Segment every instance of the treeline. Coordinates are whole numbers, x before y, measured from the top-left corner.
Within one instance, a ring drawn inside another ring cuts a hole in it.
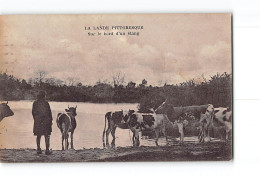
[[[84,85],[80,83],[68,85],[59,80],[51,79],[44,79],[41,76],[36,79],[30,79],[29,81],[18,79],[5,73],[0,73],[0,100],[34,100],[40,90],[46,91],[48,100],[53,101],[87,102],[104,103],[140,103],[139,107],[140,111],[145,111],[151,107],[158,107],[165,99],[167,96],[171,103],[177,106],[182,106],[206,104],[210,103],[217,107],[221,106],[225,107],[227,106],[231,107],[232,103],[232,75],[226,73],[213,75],[209,80],[204,79],[201,83],[197,84],[192,80],[176,85],[165,84],[159,87],[148,85],[145,79],[139,84],[134,83],[132,81],[125,85],[122,84],[118,81],[114,80],[113,84],[99,81],[93,86]]]
[[[193,79],[189,81],[181,83],[178,85],[166,85],[166,84],[162,87],[155,87],[149,88],[144,97],[142,96],[139,107],[140,112],[146,112],[150,107],[157,108],[167,97],[169,103],[175,106],[186,106],[208,104],[212,104],[216,107],[228,107],[232,108],[232,75],[225,73],[221,74],[217,73],[216,75],[212,76],[207,81],[204,77],[202,82],[197,85]]]

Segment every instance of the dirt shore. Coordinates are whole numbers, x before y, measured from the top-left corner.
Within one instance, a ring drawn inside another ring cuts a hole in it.
[[[197,144],[188,144],[167,146],[151,147],[146,146],[142,146],[137,148],[131,147],[117,147],[116,149],[110,148],[102,149],[96,148],[90,149],[74,150],[62,151],[58,150],[54,150],[51,155],[45,155],[44,153],[39,155],[37,154],[35,149],[0,149],[1,158],[1,162],[94,162],[111,161],[115,162],[122,161],[228,161],[232,159],[232,148],[230,143],[218,142],[213,143]]]

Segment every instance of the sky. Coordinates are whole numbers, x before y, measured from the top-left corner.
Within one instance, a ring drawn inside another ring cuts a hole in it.
[[[143,79],[147,80],[149,85],[159,85],[163,83],[176,84],[195,78],[199,83],[202,74],[206,78],[217,73],[232,73],[232,65],[231,14],[221,14],[167,14],[103,15],[12,15],[0,16],[0,41],[1,45],[0,52],[1,56],[0,61],[0,71],[6,72],[13,75],[18,78],[29,80],[29,78],[34,77],[38,71],[46,71],[46,78],[55,78],[63,80],[70,78],[74,78],[78,81],[86,85],[92,85],[99,81],[112,81],[112,77],[118,73],[125,77],[125,82],[133,81],[140,84]],[[89,32],[100,32],[103,34],[102,30],[93,30],[93,27],[101,26],[110,26],[106,32],[113,32],[114,35],[108,36],[88,36]],[[111,26],[143,26],[143,29],[137,30],[112,30]],[[114,34],[117,32],[130,32],[139,32],[139,36],[128,35],[120,36]],[[90,27],[92,30],[85,30],[85,27]]]

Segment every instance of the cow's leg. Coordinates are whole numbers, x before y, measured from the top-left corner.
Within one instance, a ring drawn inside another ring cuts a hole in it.
[[[202,127],[200,127],[196,129],[199,129],[198,138],[198,140],[200,140],[202,131]]]
[[[65,150],[69,149],[67,147],[67,134],[65,134],[64,136],[65,140],[64,138],[65,142]]]
[[[199,143],[203,142],[202,141],[203,136],[202,131],[202,129],[199,136]]]
[[[139,136],[139,131],[138,130],[134,130],[134,132],[133,132],[135,137],[134,146],[139,146],[140,145]]]
[[[162,132],[164,135],[166,139],[166,145],[169,145],[168,138],[167,136],[165,124],[162,126]]]
[[[116,127],[114,127],[111,132],[111,134],[113,138],[111,144],[112,147],[115,147],[115,135]]]
[[[68,150],[68,133],[65,133],[65,150]]]
[[[226,141],[228,140],[228,131],[226,130],[225,142]]]
[[[165,136],[166,140],[166,144],[168,147],[169,143],[168,138],[166,134]]]
[[[201,125],[199,128],[198,141],[200,143],[202,139],[203,131],[203,127]]]
[[[177,123],[178,128],[180,135],[180,142],[178,143],[183,144],[184,140],[184,134],[183,127],[183,123]]]
[[[106,146],[109,147],[110,146],[109,142],[108,138],[109,140],[109,134],[111,131],[111,126],[108,126],[108,129],[106,131]]]
[[[210,130],[212,129],[211,122],[211,117],[208,121],[207,126],[207,132],[206,130],[207,134],[207,138],[210,140],[208,141],[211,141],[210,134]]]
[[[226,137],[225,141],[228,141],[229,135],[229,130],[226,126],[225,133],[226,131],[226,136],[225,139]]]
[[[73,137],[74,131],[72,131],[71,134],[71,149],[74,149],[73,141]]]
[[[203,127],[202,139],[202,143],[206,142],[205,141],[206,135],[206,127]]]
[[[66,134],[62,133],[62,150],[64,150],[64,143],[65,135]]]
[[[211,131],[210,124],[207,129],[207,137],[209,141],[211,141],[210,134],[210,129]]]
[[[135,136],[133,132],[132,140],[133,146],[135,142]]]
[[[204,143],[205,135],[205,127],[203,126],[202,125],[201,129],[199,141],[200,143]]]
[[[155,142],[156,146],[158,146],[158,142],[160,129],[158,127],[156,130],[155,128],[155,133],[156,137]]]
[[[69,148],[69,132],[67,132],[67,151]]]
[[[165,137],[166,143],[166,145],[169,145],[168,137],[166,132],[165,125],[162,130],[163,133]]]

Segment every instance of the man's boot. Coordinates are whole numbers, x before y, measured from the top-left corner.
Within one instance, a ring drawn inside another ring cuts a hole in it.
[[[46,149],[45,153],[46,155],[50,155],[52,153],[49,148],[50,146],[50,136],[48,135],[46,135],[45,138]]]
[[[41,151],[40,144],[41,136],[39,135],[38,134],[36,139],[37,147],[37,154],[42,154],[42,149]]]

